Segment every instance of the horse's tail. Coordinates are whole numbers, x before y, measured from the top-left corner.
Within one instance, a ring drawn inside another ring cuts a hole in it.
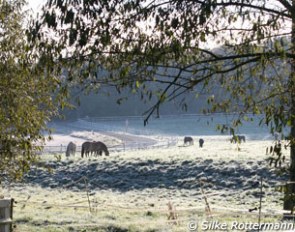
[[[81,158],[85,157],[84,156],[85,149],[83,145],[82,144],[81,154]]]

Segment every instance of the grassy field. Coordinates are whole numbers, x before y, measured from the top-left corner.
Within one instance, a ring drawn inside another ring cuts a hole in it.
[[[274,187],[283,183],[287,178],[277,176],[267,165],[265,151],[270,142],[258,141],[250,141],[241,145],[239,152],[237,146],[224,141],[212,140],[202,149],[195,146],[184,147],[180,145],[168,148],[131,151],[111,154],[108,158],[104,156],[95,158],[85,159],[74,157],[67,159],[63,155],[60,162],[52,155],[43,155],[39,163],[25,179],[23,183],[14,183],[2,186],[2,192],[7,197],[13,197],[16,201],[14,212],[15,231],[27,232],[93,231],[107,231],[111,232],[136,231],[154,232],[167,231],[200,231],[204,221],[223,222],[229,225],[234,221],[258,223],[258,210],[248,211],[259,207],[260,195],[260,178],[263,177],[263,189],[261,222],[279,222],[282,217],[282,194],[276,191]],[[288,155],[288,150],[284,150],[284,154]],[[197,223],[200,229],[194,228]],[[169,209],[169,204],[173,209]]]

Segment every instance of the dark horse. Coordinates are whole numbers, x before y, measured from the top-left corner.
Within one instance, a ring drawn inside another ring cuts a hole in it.
[[[76,144],[72,142],[70,142],[67,147],[66,154],[67,158],[68,157],[71,155],[75,155],[76,151]]]
[[[109,156],[109,152],[107,147],[103,142],[97,141],[98,142],[93,142],[92,145],[92,150],[96,156],[99,155],[101,156],[103,151],[105,155],[108,156]]]
[[[204,139],[200,138],[199,141],[199,147],[201,147],[202,148],[204,143]]]
[[[84,155],[85,153],[85,156],[89,156],[89,153],[92,153],[92,142],[84,142],[82,145],[81,152],[81,156],[83,159]]]
[[[84,157],[84,153],[86,157],[93,154],[98,155],[102,155],[102,151],[107,157],[109,154],[109,152],[107,146],[103,143],[99,141],[97,141],[92,142],[85,142],[82,144],[81,155],[82,159]]]
[[[190,144],[188,145],[193,145],[194,143],[193,138],[191,137],[184,137],[184,144],[185,146],[188,142]]]

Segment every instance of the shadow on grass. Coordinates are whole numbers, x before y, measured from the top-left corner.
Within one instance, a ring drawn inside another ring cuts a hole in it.
[[[17,228],[21,228],[22,225],[30,226],[30,230],[35,231],[40,231],[42,227],[42,231],[47,231],[58,232],[62,231],[75,232],[105,232],[132,232],[128,229],[123,227],[113,226],[88,226],[87,229],[83,229],[83,226],[76,227],[70,226],[75,222],[71,221],[67,221],[60,223],[55,222],[46,220],[42,221],[26,220],[15,220],[14,223],[14,227]]]
[[[88,161],[89,160],[52,162],[48,163],[48,167],[52,172],[43,167],[34,167],[25,178],[25,182],[42,186],[40,187],[63,188],[79,191],[85,189],[85,181],[80,179],[85,176],[90,190],[100,190],[104,189],[124,192],[132,190],[142,190],[148,188],[185,189],[191,190],[198,189],[202,185],[206,188],[215,190],[236,189],[257,189],[259,186],[260,177],[263,177],[265,187],[273,186],[283,180],[287,180],[286,176],[279,176],[269,169],[266,162],[258,161],[250,161],[242,163],[235,161],[215,161],[207,159],[197,158],[193,160],[173,160],[166,162],[159,160],[149,160],[145,161],[137,160],[131,162],[116,160],[99,159]]]

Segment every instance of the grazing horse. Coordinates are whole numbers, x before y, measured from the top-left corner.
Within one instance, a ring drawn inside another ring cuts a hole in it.
[[[193,145],[194,143],[193,138],[191,137],[184,137],[184,144],[185,146],[188,142],[190,144],[188,145]]]
[[[236,143],[239,142],[237,143],[246,142],[246,137],[243,135],[235,135],[237,136],[233,136],[230,140],[231,143]]]
[[[71,155],[75,155],[76,151],[76,144],[72,142],[70,142],[67,147],[66,153],[66,157],[69,157]]]
[[[92,144],[94,143],[90,142],[86,141],[88,142],[84,142],[82,145],[81,152],[81,158],[85,157],[84,156],[84,153],[86,157],[89,156],[89,153],[92,153],[93,149],[92,148]]]
[[[94,141],[96,142],[85,142],[82,144],[81,155],[82,159],[83,158],[85,153],[85,157],[88,157],[90,155],[95,154],[96,156],[99,155],[101,156],[103,151],[106,156],[110,155],[107,147],[104,143],[97,141],[98,142]]]
[[[204,143],[204,139],[200,138],[199,141],[199,147],[201,147],[202,148]]]
[[[92,145],[92,150],[96,156],[99,155],[101,156],[103,151],[105,155],[108,156],[109,156],[109,152],[107,147],[103,142],[97,141],[98,142],[93,142]]]

